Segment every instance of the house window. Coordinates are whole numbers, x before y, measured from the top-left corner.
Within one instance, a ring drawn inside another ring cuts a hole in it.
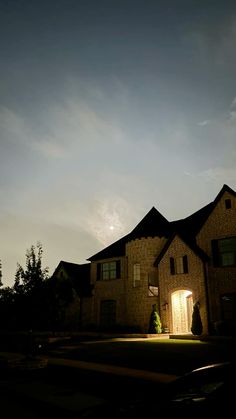
[[[97,266],[97,280],[106,280],[119,279],[120,277],[120,261],[111,261],[113,262],[98,263]]]
[[[182,256],[184,257],[179,257],[175,258],[171,257],[170,260],[170,271],[172,275],[179,274],[183,274],[188,273],[188,260],[187,255]]]
[[[140,285],[140,265],[139,263],[135,263],[133,266],[133,287],[139,287]]]
[[[231,199],[226,199],[225,202],[225,207],[226,209],[230,209],[232,205],[231,204]]]
[[[148,290],[148,296],[152,297],[154,296],[158,296],[158,291],[159,293],[158,287],[156,286],[149,285]]]
[[[232,335],[234,332],[236,328],[236,293],[231,293],[223,295],[222,295],[220,299],[221,305],[221,312],[222,322],[220,322],[220,328],[219,333],[227,335]]]
[[[154,296],[158,296],[158,274],[156,269],[155,271],[148,272],[148,296],[152,297]]]
[[[114,300],[104,300],[100,302],[100,325],[103,327],[107,327],[112,326],[116,324],[116,301]]]
[[[212,247],[213,265],[216,266],[222,266],[220,267],[229,266],[236,266],[236,237],[229,237],[231,238],[227,238],[218,240],[212,240]]]

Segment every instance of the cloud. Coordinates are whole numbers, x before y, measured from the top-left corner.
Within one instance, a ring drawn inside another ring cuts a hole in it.
[[[220,185],[227,184],[230,186],[230,184],[235,185],[236,183],[236,168],[214,167],[216,168],[210,168],[201,172],[197,173],[197,176],[200,177],[204,178],[207,182],[216,182]]]
[[[228,120],[234,122],[236,119],[236,97],[232,100],[229,111],[228,112]]]
[[[87,226],[88,231],[96,237],[103,246],[105,246],[111,243],[120,238],[124,235],[128,233],[128,225],[130,218],[131,208],[129,203],[121,196],[115,193],[111,194],[109,191],[109,193],[105,193],[94,201],[92,207],[90,207],[90,213],[85,221]],[[110,227],[114,227],[111,229]]]
[[[205,126],[209,124],[211,121],[209,120],[205,120],[200,122],[196,125],[202,126]]]
[[[236,97],[235,96],[233,100],[232,101],[232,102],[230,106],[231,108],[235,108],[236,106]]]
[[[31,136],[31,131],[29,126],[25,120],[15,112],[5,107],[0,107],[0,117],[1,137],[2,143],[10,141],[20,145],[29,145]]]
[[[91,149],[92,147],[104,144],[119,144],[125,139],[125,132],[119,125],[111,110],[107,113],[102,112],[104,103],[101,100],[101,107],[100,111],[91,103],[89,104],[77,97],[72,99],[70,98],[66,99],[60,104],[51,103],[43,113],[37,115],[37,119],[33,118],[25,117],[13,110],[3,107],[0,111],[0,123],[3,141],[13,143],[19,146],[24,146],[48,158],[58,159],[65,158],[72,152],[78,150],[81,152],[86,149]]]

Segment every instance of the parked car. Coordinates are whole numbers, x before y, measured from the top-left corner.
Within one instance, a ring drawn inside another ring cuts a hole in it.
[[[101,406],[99,412],[92,409],[84,413],[84,418],[96,418],[98,413],[102,415],[104,419],[109,417],[120,419],[143,417],[147,417],[147,415],[156,415],[165,414],[165,416],[169,414],[182,415],[179,417],[192,417],[196,415],[216,415],[221,412],[229,413],[231,409],[235,409],[236,401],[236,394],[235,379],[236,367],[234,363],[230,362],[219,363],[207,365],[189,372],[169,383],[163,386],[163,391],[159,392],[159,387],[155,395],[155,389],[150,393],[143,395],[145,396],[138,400],[127,401],[124,405],[119,405],[119,401],[111,406]]]
[[[202,413],[206,412],[217,413],[220,411],[225,411],[231,408],[235,408],[236,393],[235,384],[235,375],[236,371],[235,364],[231,362],[226,362],[222,363],[212,364],[194,370],[177,379],[172,383],[170,384],[168,393],[166,398],[166,402],[168,409],[185,413]]]

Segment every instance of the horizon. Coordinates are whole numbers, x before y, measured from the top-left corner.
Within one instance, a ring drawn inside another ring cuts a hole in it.
[[[4,285],[13,285],[17,264],[24,266],[26,250],[40,240],[44,250],[42,262],[52,272],[61,260],[79,264],[129,232],[154,205],[169,221],[185,218],[213,200],[225,183],[236,191],[236,77],[236,1],[186,0],[112,0],[89,1],[63,0],[53,2],[33,0],[0,1],[0,46],[1,50],[0,83],[0,227],[1,234],[0,253]]]
[[[59,260],[58,261],[57,265],[50,269],[50,267],[45,265],[43,262],[43,255],[42,258],[42,268],[48,268],[49,270],[50,275],[48,276],[52,276],[52,275],[57,268],[60,263],[60,262],[64,262],[69,263],[80,265],[85,264],[90,264],[90,258],[91,258],[101,251],[107,247],[108,247],[117,241],[127,236],[130,232],[134,231],[133,230],[153,208],[159,212],[159,210],[154,206],[149,210],[148,210],[136,224],[132,227],[130,231],[127,232],[123,235],[105,246],[104,246],[96,252],[94,254],[90,254],[84,261],[79,263],[75,261],[71,261],[63,259]],[[214,202],[214,201],[218,195],[224,187],[230,188],[234,193],[235,191],[227,184],[223,184],[221,188],[218,192],[213,200],[202,206],[192,213],[187,215],[186,217],[171,220],[167,219],[168,222],[171,222],[183,220],[194,214],[205,207]],[[36,247],[39,242],[42,246],[43,250],[43,254],[45,253],[44,251],[43,244],[39,241],[37,241],[33,243],[26,249],[25,248],[24,260],[25,262],[25,258],[27,250],[29,250],[32,245]],[[15,283],[13,279],[12,284],[5,284],[4,281],[4,277],[3,268],[2,271],[2,277],[3,287],[7,286],[11,286]],[[24,270],[25,268],[25,264],[24,262],[19,264],[22,266]],[[16,262],[16,266],[15,273],[17,269],[17,263],[19,263],[20,262]],[[160,213],[164,218],[166,218],[164,214]]]

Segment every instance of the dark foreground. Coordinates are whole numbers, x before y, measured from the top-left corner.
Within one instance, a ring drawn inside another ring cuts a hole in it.
[[[11,374],[1,380],[0,396],[1,408],[1,418],[11,419],[17,416],[34,419],[39,419],[52,417],[73,419],[80,418],[94,419],[98,417],[124,419],[145,416],[157,416],[161,414],[173,414],[183,417],[189,417],[203,416],[209,413],[214,416],[227,410],[235,410],[235,390],[234,381],[236,370],[235,365],[230,363],[223,363],[201,368],[169,382],[155,382],[135,377],[129,377],[98,371],[75,370],[70,368],[48,367],[39,370]]]
[[[182,342],[157,342],[153,341],[130,341],[117,341],[81,342],[49,348],[40,355],[38,359],[48,359],[47,365],[43,367],[30,369],[23,365],[19,368],[1,368],[0,387],[1,419],[10,419],[20,415],[26,419],[39,419],[52,417],[63,418],[88,418],[92,419],[96,417],[123,419],[144,416],[158,416],[161,412],[165,415],[173,412],[183,417],[204,415],[206,411],[216,416],[221,411],[235,408],[235,390],[231,382],[235,382],[235,342],[208,343]],[[222,363],[223,367],[204,368],[207,364],[217,364]],[[200,372],[188,374],[192,369],[201,368]],[[184,379],[177,379],[181,375]]]

